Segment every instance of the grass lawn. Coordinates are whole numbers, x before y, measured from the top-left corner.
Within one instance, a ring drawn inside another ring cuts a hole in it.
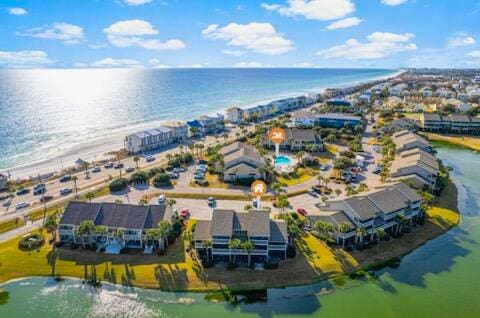
[[[318,172],[318,171],[315,170],[311,168],[305,168],[301,167],[294,170],[296,171],[292,173],[287,176],[283,177],[284,176],[278,176],[277,179],[278,182],[286,186],[291,186],[302,183],[316,176]]]
[[[427,133],[421,132],[422,135],[426,136],[429,140],[443,144],[446,144],[448,147],[448,144],[455,145],[462,147],[471,149],[476,151],[480,151],[480,137],[476,136],[451,135],[444,135],[432,133]]]
[[[327,155],[328,153],[328,158],[333,158],[338,152],[338,148],[333,144],[328,143],[324,143],[324,149],[326,153]]]
[[[417,120],[418,119],[421,117],[419,116],[423,113],[415,113],[411,112],[407,112],[402,114],[406,115],[405,116],[405,117]]]

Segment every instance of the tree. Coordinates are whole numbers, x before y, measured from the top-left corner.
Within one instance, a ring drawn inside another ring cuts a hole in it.
[[[54,243],[56,240],[56,232],[58,225],[57,219],[57,215],[55,214],[49,215],[45,222],[44,227],[48,233],[52,235],[52,239]]]
[[[75,174],[73,177],[72,175],[72,181],[74,182],[75,192],[75,196],[79,195],[78,194],[78,190],[77,183],[78,178]]]
[[[334,190],[337,196],[341,196],[339,195],[343,192],[339,189],[336,189]]]
[[[365,228],[363,227],[357,227],[356,232],[356,241],[359,246],[363,246],[363,242],[364,236],[365,236],[367,232]]]
[[[80,224],[77,231],[78,231],[78,235],[80,236],[82,240],[82,245],[84,249],[86,247],[85,238],[85,237],[90,235],[93,230],[94,230],[95,226],[92,220],[85,220],[80,223]]]
[[[95,194],[93,192],[89,192],[85,194],[87,200],[88,199],[91,204],[92,199],[96,198],[95,197]]]
[[[289,206],[290,206],[290,204],[288,200],[288,197],[284,194],[280,194],[282,195],[279,195],[276,202],[277,208],[280,208],[284,213],[285,208]]]
[[[98,236],[103,237],[107,235],[108,231],[107,227],[105,226],[96,226],[94,229],[95,235],[96,233],[97,237],[98,240]]]
[[[172,198],[168,198],[170,199],[167,199],[167,205],[171,207],[172,207],[178,202],[174,199]]]
[[[89,179],[89,173],[88,169],[89,165],[88,162],[85,162],[82,164],[84,169],[85,169],[86,179]]]
[[[351,225],[347,222],[341,222],[338,227],[338,231],[344,236],[351,228]],[[345,247],[345,238],[343,237],[342,240],[342,249],[346,248]]]
[[[117,192],[126,189],[128,185],[128,183],[127,179],[123,178],[119,178],[111,182],[109,185],[110,192]]]
[[[154,176],[153,181],[154,186],[159,187],[171,186],[171,181],[169,176],[165,173],[159,173]]]
[[[137,171],[130,176],[130,182],[133,183],[137,184],[140,183],[147,183],[149,179],[149,175],[147,172],[143,171]]]
[[[114,234],[115,238],[123,241],[124,239],[125,230],[121,228],[117,228]]]
[[[231,263],[235,263],[236,256],[236,250],[240,247],[241,243],[242,242],[238,239],[231,239],[228,246],[230,251],[230,261]],[[234,250],[235,251],[233,254],[233,262],[232,259],[232,250]]]
[[[156,239],[158,241],[160,237],[160,236],[158,228],[153,228],[155,229],[148,229],[146,232],[146,239],[151,242],[153,243]],[[153,245],[155,249],[155,244],[153,244]]]
[[[164,220],[163,220],[158,223],[159,235],[162,242],[161,245],[162,252],[168,245],[168,239],[167,239],[169,232],[170,228],[170,224],[168,221]]]
[[[211,259],[210,254],[210,249],[212,245],[212,242],[209,240],[205,240],[207,241],[203,241],[202,244],[206,251],[207,255],[207,259]]]
[[[148,197],[145,195],[144,195],[140,198],[139,203],[139,205],[144,206],[148,204]]]
[[[406,217],[405,216],[401,214],[397,214],[394,219],[397,225],[396,227],[395,234],[398,234],[401,230],[406,219]]]
[[[282,184],[281,184],[278,182],[273,182],[270,186],[273,191],[277,194],[279,194],[281,192],[282,188]]]
[[[190,248],[192,244],[193,236],[192,232],[187,230],[182,233],[182,237],[185,243],[186,242],[188,244],[188,248]]]
[[[324,141],[328,143],[334,143],[337,139],[336,135],[332,133],[331,133],[325,137]]]
[[[140,160],[140,157],[137,155],[136,154],[133,158],[133,160],[135,163],[137,171],[139,168],[139,164],[138,164]]]
[[[242,248],[247,252],[248,258],[248,264],[250,267],[251,261],[251,252],[255,249],[255,245],[249,240],[242,243]]]
[[[379,251],[380,247],[380,243],[382,239],[386,236],[386,231],[382,228],[377,228],[375,231],[376,236],[377,240],[377,252]]]

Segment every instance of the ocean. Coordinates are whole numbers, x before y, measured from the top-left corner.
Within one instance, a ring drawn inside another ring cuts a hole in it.
[[[154,125],[158,122],[173,119],[188,120],[203,114],[210,114],[221,111],[231,106],[244,107],[281,98],[319,91],[324,88],[344,86],[394,75],[398,70],[368,69],[269,69],[161,69],[151,70],[139,69],[60,69],[24,70],[0,70],[0,171],[53,158],[74,148],[89,143],[102,140]]]

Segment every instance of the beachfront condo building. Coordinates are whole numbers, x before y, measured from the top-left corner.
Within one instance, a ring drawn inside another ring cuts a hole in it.
[[[161,242],[148,242],[146,235],[147,230],[157,228],[160,221],[166,221],[173,223],[175,219],[175,215],[171,207],[167,205],[155,205],[145,206],[126,204],[104,203],[70,202],[66,208],[59,222],[58,229],[58,235],[60,242],[67,244],[87,244],[94,243],[99,247],[105,247],[107,251],[112,247],[121,248],[125,247],[130,248],[143,249],[146,245],[151,246],[156,243],[158,248]],[[81,236],[78,231],[82,222],[87,220],[93,222],[97,230],[100,226],[104,231],[94,230]]]
[[[212,214],[212,220],[199,220],[196,225],[194,235],[194,245],[196,250],[202,257],[211,258],[216,262],[231,262],[234,254],[236,261],[244,263],[248,262],[248,251],[243,249],[242,245],[235,249],[230,249],[230,241],[236,238],[242,242],[251,241],[255,247],[250,253],[251,263],[282,259],[286,258],[286,253],[288,242],[287,226],[284,220],[271,220],[269,211],[264,211],[252,210],[248,212],[237,212],[233,210],[227,210],[215,209]]]
[[[340,200],[335,200],[327,201],[324,206],[321,206],[318,213],[307,215],[307,221],[308,225],[313,227],[316,221],[321,220],[329,223],[337,228],[340,224],[344,222],[349,225],[348,231],[342,233],[335,229],[333,234],[339,243],[343,241],[350,242],[361,240],[363,242],[371,241],[375,239],[375,230],[380,227],[389,232],[393,232],[397,230],[399,225],[399,218],[396,216],[400,215],[406,224],[411,224],[419,217],[422,199],[417,192],[404,183],[400,182],[395,184],[381,187],[374,190],[368,193],[353,196]],[[361,238],[357,233],[356,229],[361,227],[366,230],[364,235]]]
[[[316,148],[316,151],[323,151],[323,143],[319,134],[315,133],[312,129],[288,128],[284,129],[285,133],[285,139],[280,145],[280,149],[285,150],[293,151],[308,150],[309,146]],[[269,148],[274,148],[274,144],[268,138],[264,140],[264,145]]]
[[[170,121],[168,122],[162,123],[163,127],[171,129],[173,133],[173,137],[174,141],[181,141],[186,140],[189,136],[189,129],[188,125],[184,122],[180,121]]]
[[[2,191],[6,190],[7,186],[8,178],[6,175],[0,173],[0,191]]]
[[[241,180],[264,179],[264,173],[260,173],[260,169],[264,167],[265,163],[262,157],[254,147],[240,142],[235,142],[223,148],[218,152],[223,156],[223,180],[227,182],[235,182]]]
[[[226,110],[226,121],[236,124],[241,123],[244,119],[244,110],[238,107],[231,107]]]
[[[174,140],[174,133],[172,129],[164,127],[160,127],[158,128],[139,132],[131,134],[125,137],[125,146],[126,150],[130,153],[142,153],[158,149],[167,145],[171,144]]]

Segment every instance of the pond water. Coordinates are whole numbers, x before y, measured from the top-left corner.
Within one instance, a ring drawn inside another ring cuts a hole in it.
[[[438,156],[455,169],[451,172],[460,190],[459,204],[462,214],[462,220],[460,226],[424,245],[402,259],[401,264],[396,268],[388,268],[377,271],[373,277],[357,280],[328,281],[312,285],[268,290],[237,297],[237,303],[208,301],[219,295],[200,293],[172,293],[105,285],[101,288],[95,289],[82,285],[76,280],[68,280],[58,283],[50,279],[34,278],[7,283],[2,287],[8,292],[0,295],[0,317],[193,317],[197,318],[238,317],[364,317],[480,317],[480,218],[478,213],[480,201],[480,155],[466,150],[439,149]]]

